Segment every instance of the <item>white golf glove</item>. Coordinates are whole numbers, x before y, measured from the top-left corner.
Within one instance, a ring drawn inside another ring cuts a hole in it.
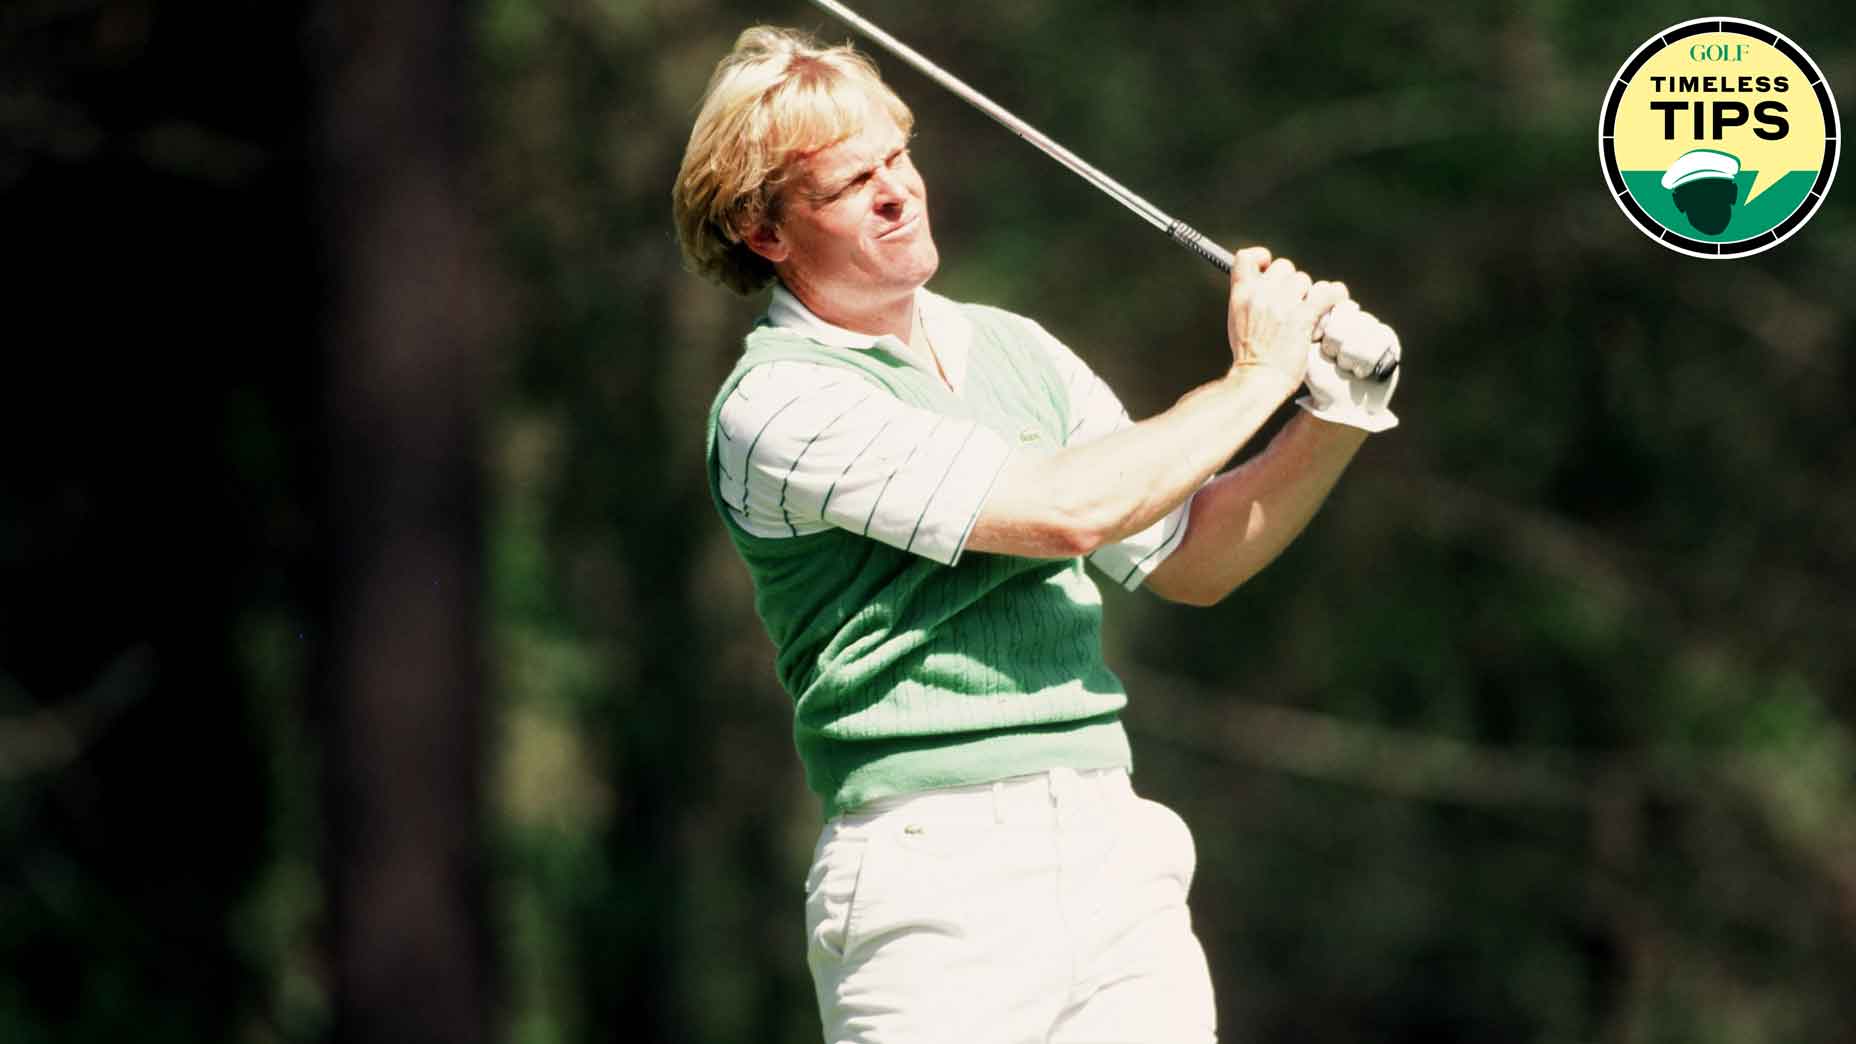
[[[1323,352],[1343,374],[1364,378],[1372,373],[1388,352],[1395,363],[1400,357],[1400,346],[1395,333],[1352,300],[1345,300],[1331,308],[1315,331]]]
[[[1397,426],[1398,418],[1387,408],[1402,373],[1402,365],[1386,382],[1375,381],[1369,376],[1379,360],[1389,350],[1395,359],[1402,357],[1395,332],[1349,300],[1334,307],[1324,321],[1319,342],[1310,346],[1306,379],[1307,394],[1296,401],[1298,405],[1320,419],[1377,433]]]

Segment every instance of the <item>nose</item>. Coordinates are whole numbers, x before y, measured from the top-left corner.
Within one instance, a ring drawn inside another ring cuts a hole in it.
[[[891,216],[900,211],[911,194],[908,183],[900,172],[886,167],[878,169],[872,178],[876,189],[873,202],[880,212]]]

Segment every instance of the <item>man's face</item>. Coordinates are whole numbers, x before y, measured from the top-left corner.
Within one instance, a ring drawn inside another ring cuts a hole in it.
[[[1719,235],[1731,221],[1732,209],[1739,193],[1736,181],[1724,178],[1705,178],[1688,182],[1673,190],[1674,203],[1696,230],[1709,235]]]
[[[927,282],[938,266],[938,254],[931,235],[923,181],[908,155],[906,135],[886,112],[876,108],[859,134],[801,158],[785,191],[783,216],[777,228],[761,231],[749,243],[772,261],[784,281],[811,307],[824,313],[857,314],[889,304]]]

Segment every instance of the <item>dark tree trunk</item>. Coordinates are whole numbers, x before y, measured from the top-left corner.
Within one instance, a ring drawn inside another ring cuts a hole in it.
[[[484,301],[489,279],[467,189],[469,144],[466,10],[434,0],[383,3],[330,0],[313,8],[320,226],[331,297],[325,319],[330,557],[328,657],[322,668],[335,1031],[339,1041],[476,1042],[489,1036],[491,974],[485,896],[483,531],[481,437],[488,324]]]

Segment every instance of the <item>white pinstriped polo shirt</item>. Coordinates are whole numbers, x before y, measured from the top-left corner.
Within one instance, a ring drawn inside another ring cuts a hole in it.
[[[796,537],[840,526],[944,564],[956,562],[996,477],[1015,452],[1050,452],[1059,447],[1013,446],[986,426],[909,405],[841,367],[781,360],[751,370],[720,407],[716,442],[724,503],[734,521],[752,535],[767,538]],[[1031,319],[1023,319],[1032,340],[1047,351],[1067,390],[1072,426],[1065,444],[1078,445],[1133,425],[1117,396],[1083,361]],[[1191,498],[1146,530],[1091,553],[1089,561],[1128,590],[1137,587],[1185,538]],[[832,346],[864,351],[877,345],[939,379],[933,359],[891,335],[865,335],[825,323],[776,280],[767,314],[770,323]],[[953,391],[962,393],[972,332],[968,321],[954,302],[921,288],[916,306]]]

